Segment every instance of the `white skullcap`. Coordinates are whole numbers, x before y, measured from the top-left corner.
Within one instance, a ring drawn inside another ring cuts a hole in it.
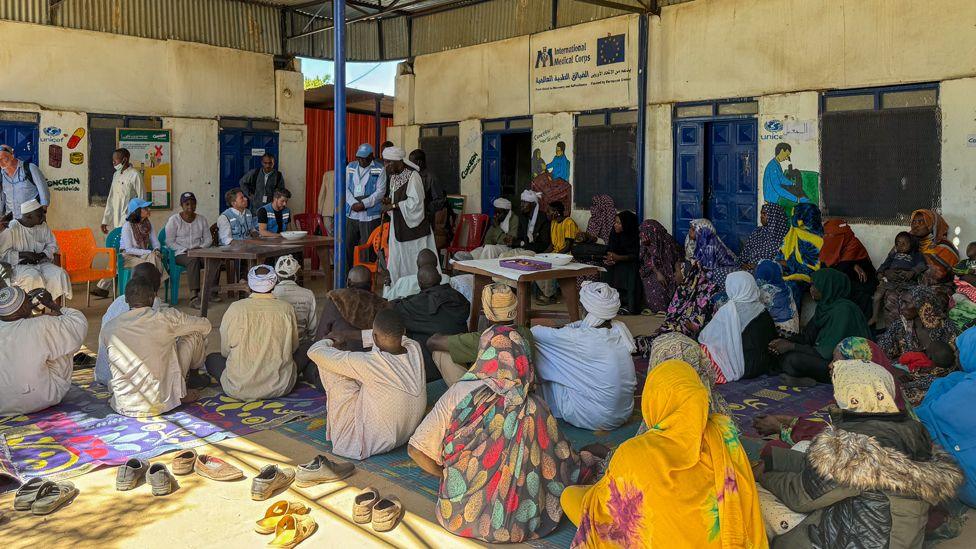
[[[385,148],[382,152],[382,157],[384,160],[397,161],[402,161],[407,156],[402,148],[394,146]]]
[[[536,203],[539,199],[541,197],[541,193],[537,193],[529,189],[525,189],[521,194],[520,199],[525,202]]]
[[[260,293],[268,293],[272,291],[278,281],[278,277],[268,265],[257,265],[248,271],[248,286],[253,292]],[[257,272],[262,269],[268,271],[263,274]]]
[[[499,197],[493,201],[493,207],[509,210],[511,210],[512,206],[511,202],[507,199]]]
[[[42,206],[37,199],[32,199],[22,203],[20,207],[21,213],[23,215],[27,214],[34,211],[42,208]]]
[[[8,286],[0,289],[0,316],[8,316],[18,311],[23,304],[26,298],[26,294],[21,288],[14,286]]]
[[[615,318],[620,307],[620,300],[618,291],[605,283],[599,282],[585,281],[580,289],[580,302],[588,314],[605,321]]]
[[[291,254],[285,255],[278,258],[275,265],[275,273],[282,278],[288,278],[293,276],[300,270],[300,264]]]

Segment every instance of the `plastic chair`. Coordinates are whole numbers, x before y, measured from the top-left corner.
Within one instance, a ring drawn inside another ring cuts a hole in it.
[[[448,259],[453,256],[456,252],[461,251],[470,252],[481,245],[488,227],[488,215],[484,214],[463,214],[460,219],[457,228],[454,233],[451,245],[446,248],[445,266]]]
[[[354,247],[353,260],[353,266],[364,266],[372,273],[376,274],[378,267],[377,260],[370,261],[369,251],[372,250],[375,256],[378,257],[381,251],[385,252],[388,247],[389,233],[389,222],[385,222],[373,230],[365,243]]]
[[[121,228],[115,228],[110,232],[106,238],[106,246],[115,249],[118,292],[120,294],[124,294],[127,283],[131,276],[131,269],[124,268],[124,258],[120,250]]]
[[[90,282],[105,279],[113,279],[113,299],[117,296],[115,280],[117,275],[117,250],[110,247],[97,247],[94,234],[90,228],[53,231],[60,253],[60,265],[67,273],[72,283],[87,283],[86,300],[86,307],[90,307]],[[108,267],[104,269],[96,269],[92,267],[95,258],[102,254],[106,254]]]
[[[329,233],[325,225],[322,215],[311,213],[303,213],[292,216],[299,230],[307,231],[309,235],[315,235],[318,230],[322,236],[328,236]],[[304,252],[306,257],[311,257],[311,263],[312,269],[318,271],[320,264],[320,258],[318,257],[316,248],[311,246],[307,246]]]
[[[185,271],[185,267],[180,265],[176,261],[176,255],[173,249],[166,246],[166,232],[164,227],[158,234],[158,239],[161,245],[161,253],[164,267],[170,275],[165,284],[165,293],[171,306],[176,306],[179,300],[180,280],[181,276]]]

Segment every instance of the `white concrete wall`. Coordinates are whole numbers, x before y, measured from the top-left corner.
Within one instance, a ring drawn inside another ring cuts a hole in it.
[[[529,63],[529,36],[417,57],[414,63],[413,111],[414,123],[421,124],[452,122],[469,119],[484,119],[523,116],[529,113]],[[402,102],[409,97],[398,96],[397,101]]]
[[[649,99],[652,104],[700,99],[767,95],[795,91],[885,85],[900,82],[938,81],[976,74],[976,2],[969,0],[742,0],[698,0],[662,8],[661,17],[651,19],[649,57]]]
[[[0,21],[0,94],[0,111],[40,112],[40,129],[53,125],[71,133],[76,128],[87,128],[89,114],[140,115],[162,117],[164,127],[173,130],[173,208],[177,208],[179,193],[190,190],[197,195],[201,214],[214,222],[223,201],[219,195],[218,117],[277,119],[280,123],[280,166],[293,193],[294,210],[304,211],[306,157],[303,80],[300,72],[274,71],[273,56],[191,43],[154,40],[47,26]],[[39,163],[47,179],[55,182],[49,220],[54,229],[88,226],[97,231],[104,208],[88,204],[88,179],[90,162],[111,162],[108,158],[90,159],[88,136],[72,151],[65,149],[61,169],[48,166],[48,146],[41,131]],[[83,152],[85,160],[79,166],[69,163],[70,152]],[[156,210],[154,222],[161,226],[172,211]]]
[[[976,137],[976,77],[942,82],[940,89],[940,105],[942,112],[942,211],[950,226],[950,236],[964,256],[967,244],[976,240],[976,143],[969,142]]]
[[[673,173],[674,155],[672,147],[672,110],[670,105],[652,105],[648,107],[647,116],[646,162],[647,168],[645,179],[644,208],[645,217],[656,219],[670,231],[672,227],[673,211]]]

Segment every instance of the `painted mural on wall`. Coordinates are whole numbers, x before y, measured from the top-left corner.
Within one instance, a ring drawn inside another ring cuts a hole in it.
[[[788,215],[792,214],[793,207],[799,203],[811,203],[820,205],[820,192],[819,173],[814,170],[804,170],[794,165],[792,157],[794,145],[800,146],[802,142],[815,141],[815,131],[811,129],[811,122],[786,122],[776,119],[765,121],[760,136],[761,140],[776,141],[773,157],[768,161],[763,172],[763,197],[766,202],[779,204],[785,209]]]
[[[542,151],[539,147],[533,150],[532,167],[533,178],[545,172],[549,172],[553,179],[561,179],[568,182],[570,177],[570,169],[571,163],[569,159],[566,155],[566,144],[562,140],[556,143],[553,156],[551,161],[547,163],[542,156]]]

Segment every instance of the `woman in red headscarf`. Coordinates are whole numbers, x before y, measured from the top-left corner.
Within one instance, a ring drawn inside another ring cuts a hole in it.
[[[827,220],[824,224],[824,232],[823,245],[820,252],[820,259],[824,266],[841,271],[851,280],[851,291],[848,299],[856,303],[868,319],[872,316],[873,296],[878,284],[877,274],[867,250],[855,235],[851,227],[842,219],[835,218]]]

